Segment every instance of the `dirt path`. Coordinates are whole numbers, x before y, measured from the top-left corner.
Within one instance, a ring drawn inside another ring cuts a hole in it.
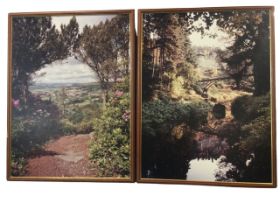
[[[79,134],[81,135],[64,136],[56,140],[51,141],[44,146],[42,150],[33,155],[33,157],[28,160],[27,167],[27,176],[56,176],[60,177],[67,176],[95,176],[96,174],[95,170],[90,170],[90,163],[88,159],[88,145],[91,137],[87,134]]]

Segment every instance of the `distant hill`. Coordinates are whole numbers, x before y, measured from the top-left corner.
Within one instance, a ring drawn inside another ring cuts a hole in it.
[[[100,83],[98,82],[91,82],[89,83],[35,83],[30,86],[30,89],[31,91],[35,89],[57,89],[71,87],[76,87],[89,86],[89,85],[93,86],[100,85]]]

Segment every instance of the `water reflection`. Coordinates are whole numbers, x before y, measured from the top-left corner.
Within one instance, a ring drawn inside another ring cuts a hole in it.
[[[209,159],[211,160],[205,159],[194,159],[190,161],[190,164],[188,172],[186,176],[187,181],[188,180],[195,181],[215,181],[216,179],[215,173],[220,169],[219,168],[218,163],[219,165],[219,159]]]
[[[216,159],[212,158],[208,159],[199,159],[199,158],[191,160],[190,163],[188,172],[186,175],[186,180],[190,181],[236,181],[233,179],[226,179],[220,180],[222,176],[223,177],[226,177],[226,173],[230,170],[234,169],[235,168],[232,164],[228,163],[225,162],[226,157],[222,154],[220,157]]]
[[[187,171],[186,178],[187,180],[198,181],[216,181],[217,174],[225,174],[229,168],[228,165],[223,165],[223,161],[225,158],[225,153],[228,148],[228,145],[225,139],[222,139],[215,135],[211,135],[200,132],[198,132],[195,138],[197,142],[197,148],[196,157],[189,162],[189,166]]]
[[[142,176],[146,178],[177,179],[192,181],[207,181],[238,182],[271,182],[271,161],[269,157],[271,157],[270,150],[269,151],[270,145],[261,145],[259,151],[249,152],[242,150],[242,146],[240,142],[226,138],[227,135],[211,135],[211,134],[199,131],[180,140],[172,141],[162,141],[161,138],[143,138],[143,155]]]

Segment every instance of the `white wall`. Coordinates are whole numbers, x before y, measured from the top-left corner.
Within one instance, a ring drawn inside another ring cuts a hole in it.
[[[216,6],[263,5],[275,5],[276,32],[276,37],[279,35],[279,16],[280,5],[276,5],[277,1],[267,0],[248,0],[234,1],[218,0],[105,0],[59,0],[55,1],[49,0],[1,0],[0,5],[0,91],[0,112],[1,116],[0,127],[0,209],[30,209],[50,210],[55,209],[135,209],[182,209],[242,209],[279,209],[279,201],[280,189],[257,189],[221,187],[178,185],[136,184],[100,183],[71,183],[37,182],[7,182],[5,177],[6,169],[6,128],[7,62],[7,12],[40,11],[90,10],[111,9],[165,8],[203,7]],[[276,50],[280,50],[278,39],[276,38]],[[276,61],[280,59],[280,52],[277,53]],[[280,95],[277,93],[277,104],[279,104]],[[279,74],[275,80],[279,81]]]

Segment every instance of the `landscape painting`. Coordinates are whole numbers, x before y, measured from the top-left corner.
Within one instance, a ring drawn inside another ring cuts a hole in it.
[[[61,13],[39,14],[9,14],[10,22],[9,46],[10,51],[9,82],[9,131],[8,166],[8,179],[13,180],[82,180],[133,181],[133,144],[134,82],[134,57],[134,12],[130,11],[110,11]]]
[[[139,71],[138,84],[140,93],[137,99],[139,117],[137,122],[138,130],[138,182],[179,183],[218,185],[276,187],[275,140],[275,112],[273,35],[273,7],[240,7],[238,8],[216,8],[143,10],[139,11],[139,58]]]

